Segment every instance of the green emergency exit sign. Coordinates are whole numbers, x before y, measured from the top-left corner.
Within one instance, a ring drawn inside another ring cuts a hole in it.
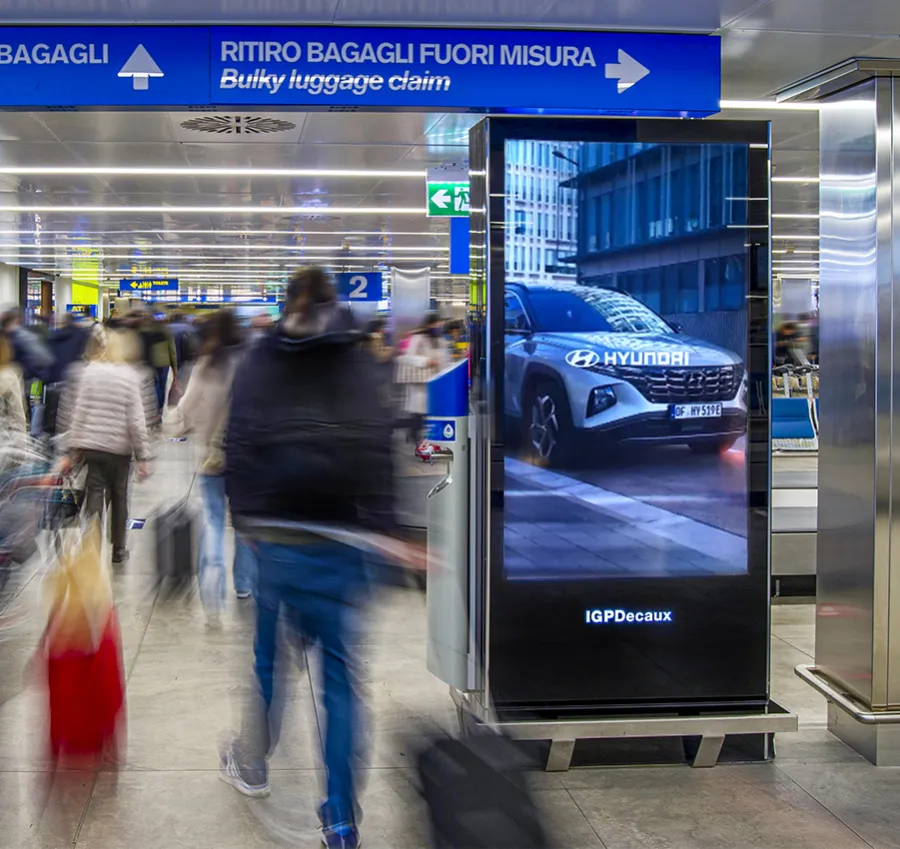
[[[427,217],[464,217],[469,215],[469,181],[443,181],[441,182],[430,182],[426,183],[427,195]]]

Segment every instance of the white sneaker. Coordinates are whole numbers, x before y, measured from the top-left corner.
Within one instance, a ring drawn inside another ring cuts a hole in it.
[[[234,756],[233,746],[229,746],[220,752],[220,769],[219,776],[222,781],[230,785],[246,796],[252,798],[263,798],[269,796],[271,791],[265,771],[253,770],[247,770],[245,776]]]

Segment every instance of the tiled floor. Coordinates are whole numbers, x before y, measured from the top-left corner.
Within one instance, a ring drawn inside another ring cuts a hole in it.
[[[166,606],[151,591],[150,530],[131,533],[134,557],[116,581],[128,676],[128,748],[125,768],[117,773],[71,772],[58,777],[48,796],[45,764],[39,756],[42,709],[40,692],[26,686],[25,669],[40,628],[36,580],[25,592],[34,613],[17,637],[0,645],[0,848],[30,849],[77,846],[84,849],[251,849],[268,846],[311,847],[317,845],[315,810],[320,778],[313,693],[309,674],[297,672],[282,745],[273,762],[271,799],[247,801],[216,779],[216,745],[235,724],[249,670],[252,610],[231,599],[223,631],[207,633],[197,604]],[[678,766],[580,769],[564,774],[534,774],[534,784],[558,849],[853,849],[857,847],[900,847],[900,770],[874,768],[825,732],[825,702],[792,674],[794,665],[813,657],[813,607],[786,604],[773,609],[772,666],[774,698],[801,716],[801,732],[777,739],[778,759],[771,764],[721,765],[710,771]],[[385,590],[371,612],[368,635],[362,647],[373,735],[364,760],[364,840],[370,849],[418,849],[429,844],[414,783],[408,740],[427,721],[450,723],[447,689],[425,671],[425,599],[414,590]],[[154,479],[135,490],[132,515],[144,518],[161,498],[183,492],[190,482],[189,445],[166,444]]]

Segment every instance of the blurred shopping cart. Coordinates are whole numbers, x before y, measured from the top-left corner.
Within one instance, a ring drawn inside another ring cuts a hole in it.
[[[50,564],[58,551],[60,531],[76,522],[83,495],[68,480],[53,472],[49,454],[37,442],[23,441],[15,445],[5,445],[0,451],[0,639],[9,636],[10,630],[24,618],[22,591],[34,574]]]

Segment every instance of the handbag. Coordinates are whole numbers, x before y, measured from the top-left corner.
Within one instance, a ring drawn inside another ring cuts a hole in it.
[[[434,369],[424,366],[420,367],[400,362],[397,365],[396,378],[396,382],[400,384],[423,384],[428,382],[434,375]]]
[[[174,380],[169,390],[167,398],[167,407],[176,407],[183,397],[184,393],[180,383]]]
[[[85,499],[85,489],[81,486],[76,486],[73,478],[67,478],[62,485],[53,489],[47,499],[45,507],[42,527],[46,530],[56,530],[74,521],[79,515]]]
[[[422,346],[422,336],[414,335],[410,340],[406,352],[397,360],[395,379],[398,384],[425,384],[435,375],[436,371],[432,366],[417,366],[409,363],[405,358],[407,354],[417,354]]]

